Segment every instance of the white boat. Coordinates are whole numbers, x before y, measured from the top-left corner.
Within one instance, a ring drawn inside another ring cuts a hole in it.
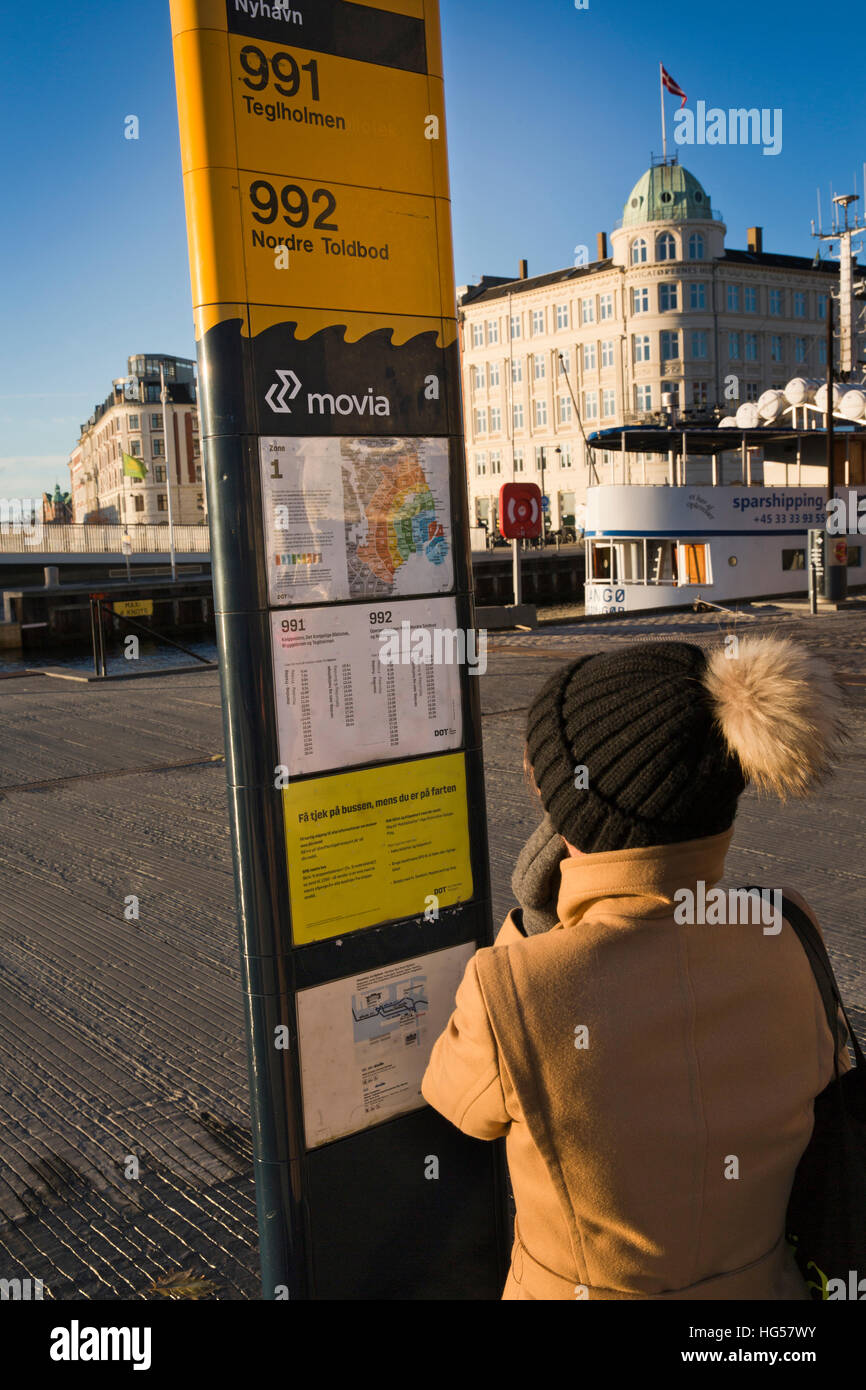
[[[807,532],[825,526],[827,490],[826,437],[823,429],[793,429],[771,424],[759,429],[635,426],[590,435],[598,481],[587,488],[585,608],[588,615],[690,606],[699,601],[722,606],[751,599],[807,594]],[[866,496],[866,430],[846,419],[837,428],[833,475],[837,494]],[[866,583],[866,538],[846,536],[849,590]]]

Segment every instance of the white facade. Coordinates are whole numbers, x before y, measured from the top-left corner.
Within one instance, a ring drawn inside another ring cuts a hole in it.
[[[459,296],[465,433],[471,520],[494,523],[501,484],[513,480],[536,481],[549,498],[551,528],[582,523],[587,484],[601,478],[609,458],[595,454],[596,475],[582,434],[616,426],[665,421],[664,408],[674,406],[676,421],[711,423],[772,385],[780,388],[793,375],[820,376],[826,372],[826,297],[838,284],[838,265],[762,252],[760,228],[750,229],[748,251],[726,251],[725,224],[694,177],[673,162],[649,170],[635,187],[611,240],[611,255],[590,264],[536,277],[465,289]],[[668,460],[657,455],[631,457],[632,481],[665,482]]]
[[[135,381],[138,400],[127,399],[126,385],[130,378],[117,378],[110,395],[83,427],[78,443],[69,458],[74,522],[164,523],[168,521],[167,477],[172,474],[172,516],[176,524],[201,524],[207,519],[206,499],[192,364],[171,357],[130,359],[130,365],[141,363],[142,378]],[[169,437],[166,442],[162,409],[157,382],[159,361],[163,362],[168,391],[192,399],[169,401],[167,408]],[[145,462],[148,471],[144,481],[123,475],[122,451]],[[180,367],[186,380],[177,381]]]

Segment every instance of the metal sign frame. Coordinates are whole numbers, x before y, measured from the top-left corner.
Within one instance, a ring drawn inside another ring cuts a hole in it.
[[[472,884],[468,900],[394,919],[385,902],[377,924],[299,944],[293,928],[287,865],[295,833],[285,820],[272,658],[271,613],[301,607],[274,602],[263,498],[260,442],[366,438],[448,441],[453,597],[459,630],[474,630],[438,13],[436,0],[307,0],[259,5],[243,0],[170,0],[200,383],[200,403],[223,697],[227,775],[249,1056],[255,1174],[265,1298],[497,1298],[507,1264],[503,1146],[468,1139],[423,1104],[313,1148],[305,1129],[297,995],[306,991],[457,947],[471,949],[492,941],[478,684],[461,668],[460,691]],[[357,765],[373,773],[422,760],[406,757]]]

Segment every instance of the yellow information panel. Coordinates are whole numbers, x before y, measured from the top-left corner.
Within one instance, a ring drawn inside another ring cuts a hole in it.
[[[247,0],[171,0],[194,307],[237,301],[437,317],[454,315],[454,300],[444,102],[436,5],[401,0],[374,7],[361,0],[318,0],[294,7]]]
[[[465,758],[459,753],[294,783],[283,790],[294,943],[298,945],[328,939],[386,921],[419,915],[471,899],[473,890],[469,842]]]
[[[120,616],[132,617],[153,616],[153,600],[147,599],[140,600],[120,601],[114,602],[112,606],[115,613]]]

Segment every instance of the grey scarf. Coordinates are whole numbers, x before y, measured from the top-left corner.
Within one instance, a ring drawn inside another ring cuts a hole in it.
[[[544,819],[530,837],[519,855],[512,877],[512,889],[523,910],[523,927],[526,935],[537,934],[551,929],[559,920],[556,909],[560,883],[560,862],[569,855],[563,839],[554,829],[546,814]]]

